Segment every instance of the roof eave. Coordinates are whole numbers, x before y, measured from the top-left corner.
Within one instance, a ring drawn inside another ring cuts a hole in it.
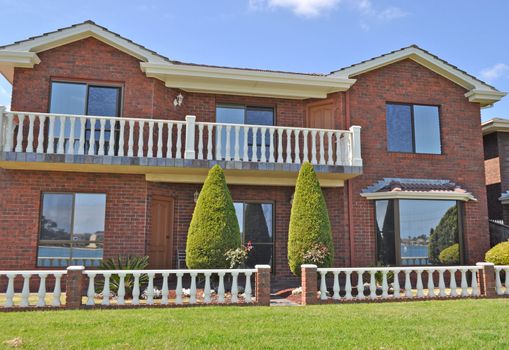
[[[467,192],[456,192],[434,191],[388,191],[386,192],[362,193],[361,192],[361,196],[369,200],[401,199],[433,199],[448,200],[467,201],[472,200],[476,201],[477,200],[471,193]]]

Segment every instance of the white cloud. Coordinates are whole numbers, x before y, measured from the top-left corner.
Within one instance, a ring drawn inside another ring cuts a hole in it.
[[[322,15],[326,11],[336,8],[340,1],[341,0],[249,0],[249,8],[256,10],[280,8],[290,9],[295,15],[305,17],[316,17]]]
[[[362,30],[367,31],[371,28],[370,22],[376,21],[381,22],[387,22],[404,17],[405,17],[409,14],[402,9],[398,7],[388,7],[380,9],[375,8],[371,0],[349,0],[348,3],[349,6],[360,14],[361,18],[360,22],[360,26]]]
[[[382,20],[388,21],[404,17],[408,15],[408,13],[397,7],[391,7],[385,9],[378,13],[378,18]]]
[[[502,77],[508,77],[509,79],[509,65],[502,63],[498,63],[490,67],[486,68],[482,70],[480,74],[482,78],[488,81],[492,81]]]

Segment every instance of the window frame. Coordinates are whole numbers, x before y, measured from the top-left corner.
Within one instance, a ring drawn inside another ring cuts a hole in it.
[[[106,229],[106,220],[107,200],[108,196],[106,192],[79,192],[47,191],[49,192],[42,191],[40,195],[40,206],[38,222],[37,240],[36,261],[36,267],[46,267],[48,266],[39,265],[39,249],[42,243],[69,244],[70,252],[69,263],[72,263],[72,258],[73,244],[88,243],[91,241],[78,240],[73,241],[74,229],[75,207],[75,200],[76,194],[101,195],[105,195],[105,209],[104,232]],[[55,195],[72,195],[71,221],[70,222],[70,240],[45,240],[41,239],[42,219],[44,211],[44,194]],[[104,253],[104,237],[102,242],[98,242],[102,245],[103,255]],[[54,267],[53,265],[48,267]]]
[[[275,261],[274,257],[275,245],[276,240],[275,237],[276,227],[275,229],[276,221],[276,202],[272,200],[249,200],[233,199],[233,203],[243,203],[243,218],[245,215],[245,211],[246,209],[245,204],[272,204],[272,221],[271,230],[272,238],[271,243],[264,242],[260,243],[255,243],[256,245],[260,244],[261,245],[271,245],[272,249],[271,270],[272,274],[275,274]],[[241,229],[239,224],[239,228],[241,231],[241,242],[244,246],[247,242],[244,242],[244,227]]]
[[[243,117],[244,121],[242,125],[252,125],[273,126],[271,127],[277,126],[276,107],[274,106],[265,105],[243,104],[238,104],[225,102],[223,103],[216,103],[215,108],[215,121],[217,124],[217,108],[227,108],[238,109],[242,108],[244,111],[244,115]],[[259,110],[272,110],[273,116],[273,125],[257,124],[246,124],[246,118],[248,109]]]
[[[436,156],[444,154],[443,148],[442,125],[442,107],[441,105],[421,103],[412,103],[398,102],[386,101],[385,105],[386,137],[386,148],[388,153],[418,154],[423,155],[436,155]],[[416,132],[415,131],[414,110],[414,106],[436,107],[438,111],[438,127],[440,147],[440,153],[418,152],[416,151],[415,136]],[[408,106],[410,107],[411,129],[412,147],[412,151],[401,151],[389,150],[389,131],[387,127],[387,105],[393,105]]]
[[[376,202],[379,201],[394,201],[394,238],[395,248],[394,246],[396,266],[398,267],[419,266],[442,266],[440,265],[403,265],[401,262],[401,256],[400,215],[400,200],[414,200],[406,198],[402,199],[396,198],[391,199],[378,199],[374,201],[373,208],[375,227],[374,235],[375,243],[375,264],[382,263],[384,262],[378,261],[378,252],[379,246],[377,238],[377,233],[378,225],[377,221]],[[463,202],[459,200],[443,199],[416,199],[415,200],[426,201],[454,201],[458,210],[458,241],[460,249],[460,265],[464,263],[466,257],[464,250],[464,207]]]

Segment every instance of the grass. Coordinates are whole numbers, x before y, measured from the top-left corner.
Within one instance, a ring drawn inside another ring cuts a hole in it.
[[[7,341],[20,338],[22,343],[19,347],[25,349],[51,349],[55,348],[74,349],[193,349],[197,348],[238,349],[326,348],[393,349],[509,349],[509,317],[509,299],[479,300],[462,300],[364,304],[329,305],[298,307],[213,307],[154,309],[57,311],[0,313],[0,347],[9,348]]]

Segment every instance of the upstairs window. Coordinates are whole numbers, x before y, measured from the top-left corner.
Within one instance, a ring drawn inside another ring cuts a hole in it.
[[[51,83],[50,113],[70,115],[88,115],[97,116],[116,117],[120,116],[120,103],[121,91],[120,87],[91,85],[85,83],[55,82]],[[85,138],[87,141],[85,145],[85,153],[90,146],[88,142],[90,138],[91,132],[95,132],[96,148],[97,151],[100,133],[100,123],[97,119],[93,128],[87,119],[85,126]],[[112,128],[111,124],[108,120],[105,124],[104,140],[106,140],[105,145],[105,149],[107,152],[108,142]],[[69,121],[65,124],[64,135],[67,140],[71,133]],[[56,119],[54,127],[54,135],[59,135],[60,131],[60,120]],[[80,123],[75,123],[74,135],[79,135],[81,126]],[[78,140],[75,140],[74,148],[76,152],[78,147]],[[65,145],[66,151],[69,146],[66,141]],[[55,147],[57,140],[55,137]]]
[[[393,152],[419,153],[426,154],[441,154],[440,118],[438,106],[417,105],[403,104],[394,104],[390,103],[386,105],[387,144],[388,151]]]

